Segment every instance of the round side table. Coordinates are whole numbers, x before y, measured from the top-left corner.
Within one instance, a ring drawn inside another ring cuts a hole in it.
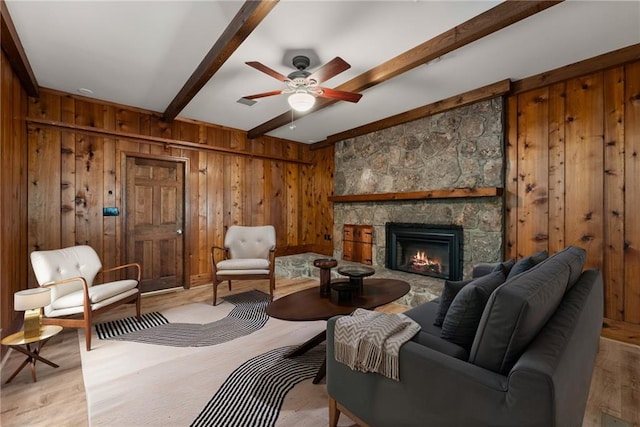
[[[370,267],[362,266],[345,266],[337,269],[337,272],[342,275],[349,277],[349,281],[352,286],[358,291],[356,292],[362,293],[363,289],[363,278],[373,275],[376,270]]]
[[[323,297],[330,297],[331,270],[333,267],[337,266],[337,260],[330,258],[323,258],[314,260],[313,265],[320,269],[320,295]]]
[[[40,327],[40,332],[38,336],[31,338],[24,338],[24,331],[17,332],[2,339],[1,344],[8,346],[28,356],[23,362],[9,378],[5,383],[6,384],[12,381],[21,370],[28,364],[31,366],[32,381],[37,382],[35,365],[38,360],[55,368],[60,366],[40,356],[40,351],[49,339],[61,332],[63,328],[57,325],[44,325]]]

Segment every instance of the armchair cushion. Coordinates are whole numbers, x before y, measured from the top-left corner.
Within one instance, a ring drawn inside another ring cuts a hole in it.
[[[247,258],[245,259],[231,259],[220,261],[216,266],[218,272],[225,270],[251,270],[258,269],[269,270],[269,259],[251,258]]]
[[[275,229],[272,225],[264,226],[242,226],[232,225],[228,230],[225,236],[224,245],[229,251],[231,259],[242,258],[257,258],[268,259],[270,250],[275,249],[276,242]]]
[[[137,287],[137,280],[123,280],[97,285],[91,286],[88,291],[91,304],[95,304],[120,294]],[[83,308],[84,294],[83,288],[65,295],[52,301],[51,308],[55,310],[77,307]]]

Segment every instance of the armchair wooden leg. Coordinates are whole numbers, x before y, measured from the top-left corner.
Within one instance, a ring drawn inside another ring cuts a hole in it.
[[[139,322],[141,319],[141,295],[139,292],[138,295],[136,299],[136,317]]]
[[[336,427],[340,416],[340,412],[337,407],[337,403],[336,400],[331,397],[329,397],[329,427]]]
[[[213,301],[212,305],[215,306],[216,306],[217,302],[217,287],[219,283],[215,280],[213,282]]]
[[[91,337],[92,333],[91,322],[91,316],[89,315],[85,315],[84,320],[85,339],[86,343],[86,350],[89,351],[91,350]]]

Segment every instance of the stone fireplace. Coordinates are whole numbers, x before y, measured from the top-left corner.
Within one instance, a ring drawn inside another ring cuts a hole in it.
[[[338,142],[335,146],[335,173],[334,196],[396,193],[467,188],[504,187],[503,122],[503,99],[499,97],[447,111],[390,128]],[[504,208],[502,196],[484,197],[472,197],[456,198],[429,198],[413,200],[358,201],[334,203],[334,258],[342,260],[343,226],[347,224],[373,225],[373,267],[385,269],[390,249],[385,223],[414,223],[461,227],[462,255],[460,278],[469,278],[475,264],[502,260],[503,246]],[[411,275],[429,286],[436,281],[440,289],[445,280],[429,276]],[[412,293],[420,291],[412,280]],[[410,305],[415,305],[410,294]]]
[[[386,235],[386,268],[443,279],[454,280],[461,280],[462,276],[463,246],[463,236],[462,227],[454,225],[421,224],[405,223],[386,223],[385,227]]]

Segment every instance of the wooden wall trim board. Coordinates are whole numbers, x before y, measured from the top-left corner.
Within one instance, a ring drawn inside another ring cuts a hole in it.
[[[476,188],[458,188],[446,190],[436,190],[405,192],[369,194],[339,195],[328,196],[328,200],[335,203],[371,202],[386,201],[397,201],[435,199],[482,197],[493,197],[502,195],[502,189],[495,187],[481,187]]]
[[[514,95],[534,89],[551,85],[555,83],[559,83],[591,73],[595,71],[599,71],[633,62],[640,58],[640,44],[635,44],[630,46],[613,51],[572,64],[516,81],[512,83],[510,94]]]
[[[167,150],[171,148],[182,149],[190,149],[200,151],[208,150],[233,155],[295,163],[307,165],[312,165],[309,161],[287,158],[280,156],[276,156],[222,147],[208,145],[192,141],[178,140],[170,138],[158,137],[138,134],[134,133],[109,130],[88,126],[76,125],[59,121],[38,119],[36,118],[27,118],[27,123],[30,124],[64,129],[76,133],[95,135],[125,139],[129,139],[135,142],[143,141],[163,146]]]

